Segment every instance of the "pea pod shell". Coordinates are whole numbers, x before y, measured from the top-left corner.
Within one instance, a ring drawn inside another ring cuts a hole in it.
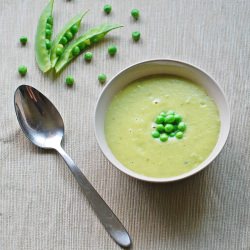
[[[79,29],[83,16],[85,16],[88,11],[84,12],[86,13],[81,13],[72,18],[62,29],[58,34],[54,40],[52,46],[50,58],[51,62],[51,67],[53,68],[55,65],[59,57],[56,55],[56,51],[57,47],[61,40],[65,35],[66,32],[70,30],[70,29],[73,25],[77,25],[77,26]]]
[[[46,72],[50,70],[51,66],[50,58],[50,54],[46,47],[46,42],[45,44],[46,37],[45,33],[46,29],[46,26],[48,17],[52,16],[53,6],[54,0],[50,0],[50,1],[47,6],[46,6],[42,12],[38,22],[37,30],[35,40],[35,53],[36,61],[41,71]]]
[[[57,73],[63,69],[72,59],[76,57],[72,53],[73,48],[77,47],[75,46],[80,46],[81,48],[82,43],[86,45],[85,49],[88,46],[90,46],[92,42],[91,43],[92,38],[96,40],[93,42],[98,42],[103,39],[106,34],[112,30],[118,28],[123,27],[122,25],[118,24],[102,24],[93,28],[92,28],[82,35],[78,37],[75,41],[66,48],[60,58],[57,62],[55,66],[55,69],[56,73]],[[83,49],[82,48],[81,52],[85,50]]]

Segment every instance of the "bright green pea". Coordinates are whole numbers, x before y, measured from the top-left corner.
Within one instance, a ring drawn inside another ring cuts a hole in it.
[[[166,117],[167,113],[166,115],[166,112],[161,112],[160,115]]]
[[[180,122],[178,125],[178,129],[183,132],[184,131],[186,130],[186,124],[184,122]]]
[[[47,39],[50,39],[52,35],[52,33],[51,29],[46,29],[45,31],[45,35]]]
[[[163,124],[164,122],[164,117],[159,115],[159,116],[156,117],[155,122],[155,123],[159,124]]]
[[[46,25],[46,29],[52,30],[50,29],[52,29],[52,25],[48,23]]]
[[[163,124],[157,124],[156,126],[156,130],[160,132],[162,132],[166,129],[165,128]]]
[[[167,115],[166,118],[166,123],[173,123],[174,121],[174,115]]]
[[[70,28],[70,31],[73,33],[71,34],[76,34],[78,31],[78,26],[76,24],[74,25]]]
[[[174,132],[173,132],[169,134],[170,137],[174,137],[176,133]]]
[[[159,138],[160,137],[160,133],[156,130],[154,132],[153,130],[151,134],[153,138]]]
[[[167,124],[165,127],[165,131],[168,133],[172,132],[174,130],[174,126],[171,124]]]
[[[140,32],[136,31],[132,32],[132,37],[134,41],[139,41],[140,37]]]
[[[50,40],[46,39],[45,42],[45,43],[47,50],[50,50],[52,46],[52,44]]]
[[[160,136],[160,140],[163,142],[167,141],[168,139],[168,137],[166,133],[162,133]]]
[[[21,76],[25,76],[27,72],[27,67],[23,65],[22,65],[18,67],[18,71]]]
[[[114,56],[115,55],[117,51],[117,47],[114,45],[112,45],[108,47],[108,52],[110,56]]]
[[[111,12],[112,8],[113,7],[109,4],[105,4],[107,5],[104,5],[103,9],[106,14],[109,14]]]
[[[75,57],[76,56],[80,53],[80,48],[77,46],[73,48],[72,53]]]
[[[21,36],[23,37],[20,37],[20,42],[22,45],[26,45],[26,44],[28,40],[29,39],[25,36]]]
[[[74,84],[74,80],[73,76],[69,75],[68,75],[65,80],[65,82],[68,86],[72,86]]]
[[[62,55],[63,53],[63,48],[59,47],[57,47],[56,50],[56,54],[58,57]]]
[[[103,84],[104,83],[105,83],[107,78],[105,74],[102,73],[98,75],[98,78],[99,82]]]
[[[68,40],[69,41],[73,38],[73,34],[69,31],[67,32],[66,32],[65,36]]]
[[[174,120],[175,118],[174,122],[177,123],[181,122],[182,121],[182,117],[178,114],[174,114]]]
[[[174,115],[176,113],[174,111],[170,110],[167,112],[167,115]]]
[[[175,134],[175,136],[178,140],[179,139],[183,138],[183,132],[179,131]]]
[[[53,17],[51,16],[49,16],[47,20],[47,23],[51,25],[53,25]]]
[[[131,15],[136,21],[139,17],[139,13],[140,14],[138,9],[132,9],[131,11]]]
[[[88,52],[84,54],[84,59],[87,61],[91,61],[93,56],[94,55],[90,52]]]
[[[68,43],[68,39],[64,36],[63,36],[60,41],[60,44],[65,45]]]

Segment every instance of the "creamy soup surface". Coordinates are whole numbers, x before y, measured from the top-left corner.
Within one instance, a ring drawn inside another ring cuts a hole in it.
[[[189,171],[194,168],[206,159],[213,149],[217,141],[220,129],[220,122],[218,110],[213,100],[208,96],[203,88],[187,80],[174,76],[158,75],[136,80],[119,92],[112,100],[108,108],[105,119],[105,134],[107,142],[113,154],[123,165],[137,173],[150,177],[173,177]],[[166,142],[162,142],[158,139],[152,138],[151,133],[154,129],[156,116],[161,112],[172,110],[183,116],[182,117],[187,126],[186,130],[182,139],[170,138]]]

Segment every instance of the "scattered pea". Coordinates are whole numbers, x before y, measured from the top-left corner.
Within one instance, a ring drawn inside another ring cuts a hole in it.
[[[20,42],[22,45],[26,45],[26,44],[28,40],[29,39],[25,36],[21,36],[23,37],[20,37]]]
[[[76,34],[78,31],[78,26],[76,24],[72,26],[70,30],[72,34]]]
[[[154,132],[153,130],[151,134],[153,138],[159,138],[160,137],[160,133],[156,130],[154,130]]]
[[[184,122],[180,122],[178,125],[178,129],[183,132],[183,130],[184,132],[186,128],[186,124]]]
[[[166,133],[162,133],[160,136],[160,140],[163,142],[167,141],[168,139],[168,137]]]
[[[68,32],[67,31],[65,35],[69,42],[73,37],[73,34],[69,31]]]
[[[166,115],[166,112],[161,112],[160,115],[166,117],[167,113]]]
[[[65,80],[65,82],[68,86],[72,86],[74,84],[74,80],[73,76],[69,75],[68,75]]]
[[[165,130],[165,128],[163,124],[157,124],[156,126],[156,130],[160,132],[166,131]]]
[[[169,134],[170,137],[174,137],[176,133],[174,132],[173,132]]]
[[[174,130],[174,126],[171,124],[166,124],[165,129],[166,132],[169,133],[173,131]]]
[[[164,117],[160,115],[156,117],[155,123],[159,124],[163,124],[164,122]]]
[[[166,118],[166,123],[173,123],[174,121],[174,115],[167,115]]]
[[[52,46],[52,44],[50,40],[46,39],[45,42],[45,43],[47,50],[50,50]]]
[[[183,138],[183,132],[179,131],[175,134],[175,136],[178,140],[179,139]]]
[[[131,11],[131,15],[136,21],[138,19],[140,14],[138,9],[132,9]]]
[[[22,65],[18,67],[18,71],[21,76],[25,76],[27,72],[27,67],[23,65]]]
[[[67,44],[68,40],[65,36],[63,36],[60,41],[60,44],[65,45]]]
[[[107,78],[105,74],[102,73],[98,75],[98,78],[99,82],[103,84],[104,83],[105,83]]]
[[[174,122],[176,123],[180,123],[182,121],[182,117],[178,114],[174,114]]]
[[[115,55],[117,51],[117,47],[114,45],[112,45],[108,47],[108,52],[110,56],[114,56]]]
[[[111,12],[112,8],[113,7],[109,4],[105,4],[107,5],[104,5],[103,9],[106,14],[109,14]]]
[[[140,38],[140,32],[136,31],[132,32],[132,37],[134,41],[138,41]]]
[[[84,59],[87,61],[91,61],[93,56],[94,55],[90,52],[86,52],[84,55]]]
[[[80,53],[80,48],[77,46],[73,48],[72,53],[75,57],[76,56]]]

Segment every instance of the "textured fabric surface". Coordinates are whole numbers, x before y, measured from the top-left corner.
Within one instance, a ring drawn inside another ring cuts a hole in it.
[[[106,1],[94,0],[55,0],[54,13],[55,33],[59,30],[67,20],[81,10],[91,10],[84,20],[82,31],[94,25],[107,21],[119,22],[125,25],[123,29],[112,32],[105,41],[91,49],[94,54],[93,61],[88,64],[80,57],[67,67],[59,77],[44,76],[36,66],[34,56],[34,38],[38,18],[47,1],[17,0],[0,0],[0,8],[1,38],[0,43],[1,54],[0,147],[0,250],[71,250],[120,249],[110,238],[94,214],[80,189],[61,158],[53,152],[46,152],[35,147],[27,140],[21,132],[14,113],[13,96],[15,88],[21,84],[31,84],[47,95],[60,111],[65,122],[66,133],[64,143],[65,148],[129,231],[133,240],[133,250],[161,250],[166,249],[189,250],[225,250],[250,249],[250,202],[249,191],[250,171],[249,167],[250,153],[249,147],[250,101],[249,65],[250,53],[250,0],[211,0],[207,1],[195,0],[134,0],[128,1],[110,0],[114,11],[108,16],[103,15],[102,8]],[[231,109],[232,117],[230,136],[223,151],[209,167],[197,175],[176,183],[158,185],[141,182],[128,177],[113,167],[102,154],[94,137],[93,118],[95,103],[99,94],[103,87],[97,82],[97,75],[103,71],[110,78],[127,66],[140,60],[158,57],[183,60],[204,69],[218,81],[227,95]],[[113,59],[107,55],[107,46],[112,43],[117,44],[119,52]],[[77,82],[73,88],[67,88],[63,82],[67,74],[72,74]],[[141,18],[135,23],[130,17],[130,10],[135,7],[141,10]],[[28,75],[21,79],[16,70],[21,63],[28,66]],[[141,31],[142,39],[136,44],[131,41],[131,33],[134,29]],[[28,45],[22,48],[18,42],[20,35],[27,35],[29,39]]]

